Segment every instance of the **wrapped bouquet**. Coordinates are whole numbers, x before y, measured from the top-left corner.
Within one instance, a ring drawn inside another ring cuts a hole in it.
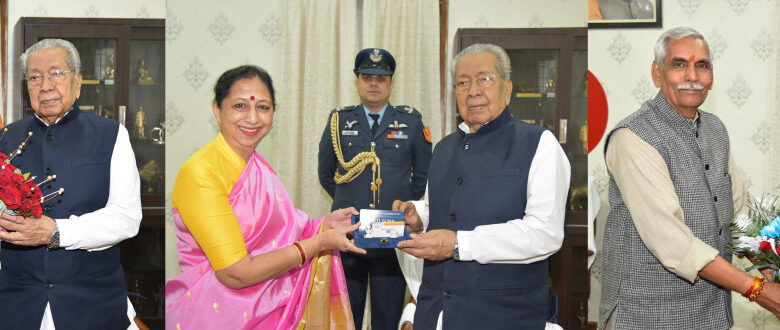
[[[29,173],[22,173],[22,171],[11,164],[11,160],[20,153],[33,132],[29,132],[27,139],[19,145],[17,149],[8,155],[4,153],[0,153],[0,212],[4,212],[15,215],[38,218],[42,217],[42,209],[41,204],[51,198],[62,193],[63,189],[57,191],[46,196],[43,195],[39,187],[40,186],[56,178],[55,174],[36,184],[34,181],[36,177],[30,177]],[[0,140],[5,134],[7,127],[0,136]]]
[[[772,194],[767,194],[760,198],[749,196],[749,210],[747,214],[737,214],[732,220],[731,229],[734,240],[729,243],[729,247],[736,255],[748,257],[754,264],[746,270],[769,268],[773,270],[773,282],[778,282],[778,272],[780,268],[780,196]]]

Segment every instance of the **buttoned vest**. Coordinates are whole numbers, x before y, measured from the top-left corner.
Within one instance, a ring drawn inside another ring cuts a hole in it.
[[[428,191],[430,219],[428,229],[473,230],[476,226],[501,223],[525,217],[528,175],[543,129],[512,118],[509,110],[505,109],[499,117],[483,126],[474,134],[466,134],[460,130],[447,136],[436,145],[431,162]],[[456,261],[448,259],[443,261],[425,261],[414,324],[417,329],[434,329],[439,313],[443,310],[443,329],[543,329],[549,312],[548,260],[527,264],[480,264],[475,261]]]
[[[675,329],[686,328],[709,329],[728,329],[733,323],[730,302],[730,291],[700,278],[692,284],[678,277],[664,267],[642,242],[614,179],[610,173],[609,199],[610,211],[605,229],[603,248],[602,295],[599,326],[603,327],[611,313],[616,312],[616,329]],[[700,111],[697,127],[693,126],[691,121],[678,114],[666,101],[661,91],[655,98],[644,103],[640,109],[619,123],[605,140],[605,151],[612,133],[619,128],[628,128],[657,151],[665,161],[683,212],[685,223],[696,237],[718,250],[721,257],[730,262],[732,254],[725,249],[731,238],[729,224],[734,212],[730,177],[728,173],[729,141],[725,127],[715,115]]]
[[[0,251],[0,329],[39,329],[46,304],[50,305],[56,329],[126,329],[129,324],[127,314],[127,294],[120,259],[120,249],[118,245],[99,251],[55,249],[50,251],[45,246],[25,247],[3,242]],[[14,150],[27,136],[29,131],[33,133],[20,154],[13,159],[12,164],[36,177],[35,183],[50,175],[56,175],[56,179],[40,187],[44,195],[64,188],[63,194],[43,204],[43,214],[54,219],[68,219],[72,214],[77,216],[97,210],[106,206],[109,191],[111,159],[118,131],[118,123],[80,110],[75,106],[57,123],[47,126],[34,116],[29,116],[7,126],[8,130],[0,142],[0,151],[6,154]]]

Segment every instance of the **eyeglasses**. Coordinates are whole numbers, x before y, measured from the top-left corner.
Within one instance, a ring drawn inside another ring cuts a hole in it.
[[[73,71],[54,70],[50,72],[43,74],[39,74],[31,75],[27,76],[26,80],[28,81],[28,84],[33,86],[41,84],[43,82],[44,76],[49,78],[49,80],[56,84],[64,80],[66,73],[70,73]]]
[[[455,82],[455,88],[457,92],[464,92],[468,90],[472,85],[472,81],[476,81],[477,86],[482,89],[489,88],[493,86],[499,78],[498,76],[490,74],[492,75],[481,75],[474,79],[461,79]]]

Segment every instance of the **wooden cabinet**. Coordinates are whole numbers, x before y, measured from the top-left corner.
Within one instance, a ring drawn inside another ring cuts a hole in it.
[[[509,55],[512,68],[513,89],[509,109],[515,118],[549,129],[557,136],[571,163],[571,184],[566,208],[565,237],[561,250],[550,258],[551,264],[550,279],[551,289],[559,298],[558,322],[564,329],[581,329],[587,326],[588,275],[586,269],[587,241],[587,36],[587,28],[539,28],[535,29],[459,29],[457,36],[457,52],[475,43],[491,43],[503,47]]]
[[[20,53],[39,40],[47,38],[59,38],[71,41],[80,53],[82,81],[81,94],[77,102],[82,109],[101,116],[117,120],[127,127],[141,178],[141,187],[143,218],[138,235],[121,243],[123,264],[128,291],[138,317],[152,329],[164,328],[164,176],[165,64],[164,19],[81,19],[24,17],[20,19],[21,33]],[[32,114],[26,87],[22,81],[24,115]]]

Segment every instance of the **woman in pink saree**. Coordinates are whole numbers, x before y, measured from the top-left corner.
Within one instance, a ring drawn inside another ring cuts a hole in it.
[[[192,155],[179,170],[173,191],[173,214],[182,273],[166,283],[166,329],[341,329],[354,327],[338,250],[365,253],[346,238],[346,234],[356,229],[357,225],[350,225],[350,216],[357,213],[353,208],[338,210],[322,218],[310,219],[301,211],[295,208],[277,175],[265,160],[254,150],[271,128],[275,105],[272,81],[267,72],[257,66],[241,66],[224,72],[217,82],[212,107],[220,127],[217,138]]]

